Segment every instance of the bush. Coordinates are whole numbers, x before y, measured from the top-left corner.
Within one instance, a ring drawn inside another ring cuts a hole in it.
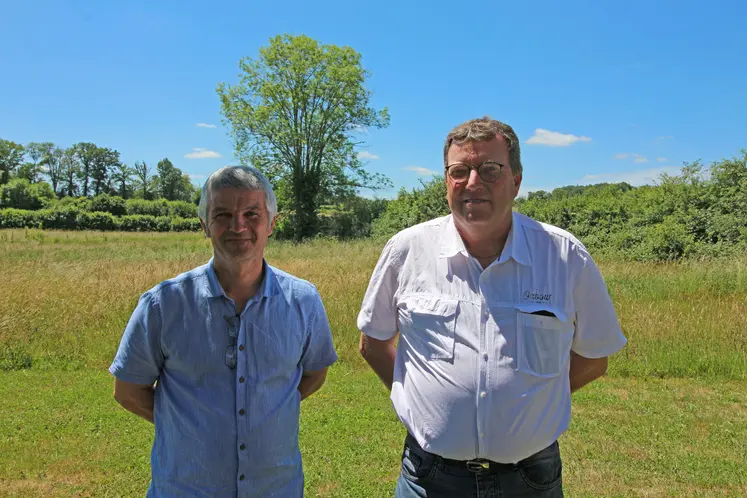
[[[23,179],[13,179],[7,184],[0,187],[0,208],[11,208],[29,210],[36,210],[44,208],[55,199],[55,195],[50,185],[45,182],[31,183],[27,180]]]
[[[119,227],[119,220],[110,213],[104,212],[80,212],[77,217],[76,222],[76,228],[82,230],[99,230],[104,231],[117,230]]]
[[[198,218],[198,212],[197,205],[189,202],[183,201],[170,201],[168,204],[169,210],[168,215],[173,218]]]
[[[42,224],[37,211],[22,210],[10,208],[8,209],[0,209],[0,228],[42,228]]]
[[[126,213],[129,215],[147,215],[156,217],[165,216],[169,216],[169,203],[165,200],[154,200],[132,199],[126,200]]]
[[[96,196],[91,200],[87,210],[93,212],[106,212],[116,216],[121,216],[127,214],[127,206],[125,200],[118,196],[111,196],[107,194],[103,194]]]
[[[73,205],[61,208],[46,210],[42,210],[38,212],[40,218],[44,229],[54,229],[73,230],[78,229],[78,217],[82,211]]]
[[[156,231],[157,224],[156,217],[148,215],[126,215],[119,218],[119,229],[123,231],[141,232],[152,231]]]
[[[171,219],[171,225],[170,230],[174,232],[196,232],[201,231],[201,226],[198,218],[184,218],[176,217]]]

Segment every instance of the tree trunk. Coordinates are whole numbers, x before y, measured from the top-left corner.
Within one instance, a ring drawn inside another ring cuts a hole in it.
[[[317,208],[316,204],[319,187],[319,182],[314,173],[306,173],[304,174],[296,174],[294,180],[294,198],[293,235],[296,242],[315,236],[318,232],[318,225]]]

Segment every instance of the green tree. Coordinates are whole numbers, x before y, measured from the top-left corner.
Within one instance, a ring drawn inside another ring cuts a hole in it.
[[[10,180],[11,176],[20,168],[23,163],[24,151],[24,146],[8,140],[0,139],[0,185],[7,184]]]
[[[155,198],[156,188],[158,177],[153,174],[153,168],[143,161],[136,161],[134,164],[134,169],[137,180],[137,185],[142,198],[146,200],[150,200]]]
[[[74,146],[63,150],[60,156],[59,168],[63,186],[61,189],[61,193],[70,197],[74,197],[78,191],[78,186],[76,180],[79,176],[80,166],[78,160],[78,155]]]
[[[318,223],[317,212],[320,195],[325,190],[345,186],[352,188],[377,188],[388,185],[383,176],[366,174],[355,152],[357,131],[363,128],[379,128],[388,126],[389,116],[386,108],[378,112],[368,104],[372,93],[363,86],[369,74],[361,65],[361,56],[353,48],[321,44],[306,36],[283,35],[272,38],[268,46],[261,48],[257,59],[245,58],[240,61],[240,82],[233,86],[222,83],[217,88],[225,124],[230,125],[237,155],[241,161],[249,161],[266,172],[274,181],[283,183],[290,198],[291,217],[295,239],[300,240],[316,233]]]
[[[158,192],[161,197],[171,201],[184,201],[191,202],[194,195],[195,188],[192,184],[189,176],[173,165],[173,164],[168,158],[164,158],[157,164],[158,180]]]
[[[57,187],[62,183],[63,179],[62,172],[62,164],[61,164],[64,153],[64,149],[57,148],[52,144],[51,149],[45,154],[44,163],[44,171],[49,178],[53,191],[60,197],[62,196]]]
[[[27,179],[29,182],[34,183],[38,181],[46,166],[54,149],[54,144],[50,142],[30,142],[25,148],[26,156],[30,158],[31,162],[24,164],[19,173],[19,177]]]
[[[0,207],[30,210],[37,210],[44,207],[55,198],[54,192],[49,184],[45,182],[31,183],[28,180],[20,178],[15,178],[0,188]]]
[[[92,143],[82,142],[76,144],[72,147],[75,152],[78,164],[79,164],[78,173],[79,180],[81,181],[82,195],[87,198],[89,194],[89,186],[96,155],[99,147]]]
[[[129,198],[131,196],[133,189],[133,177],[135,174],[135,170],[126,164],[120,161],[116,166],[111,176],[111,179],[114,185],[114,189],[117,191],[118,195],[125,199]]]
[[[110,181],[110,175],[115,172],[120,162],[120,154],[118,151],[104,147],[97,147],[93,152],[90,173],[94,195],[98,195],[104,193],[109,189]]]

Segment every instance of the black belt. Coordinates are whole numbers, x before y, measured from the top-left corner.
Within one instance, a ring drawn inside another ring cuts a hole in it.
[[[459,460],[450,459],[427,451],[423,449],[412,435],[408,433],[405,442],[408,446],[417,448],[417,450],[433,457],[435,461],[439,462],[443,465],[456,468],[465,469],[474,473],[490,473],[497,472],[501,470],[516,470],[519,466],[516,464],[500,463],[485,459]]]

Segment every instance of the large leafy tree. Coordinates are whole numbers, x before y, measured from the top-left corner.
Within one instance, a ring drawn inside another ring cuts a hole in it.
[[[98,148],[95,144],[86,142],[81,142],[71,146],[75,152],[78,165],[78,174],[82,190],[82,195],[86,197],[89,195],[90,182],[98,149]]]
[[[173,163],[167,158],[163,158],[157,165],[158,179],[158,191],[161,197],[173,201],[191,201],[195,194],[194,193],[195,188],[192,184],[189,176],[173,165]]]
[[[61,185],[60,192],[64,195],[72,197],[76,195],[78,191],[78,187],[76,180],[80,175],[80,166],[77,152],[75,147],[70,147],[63,150],[59,158],[59,172],[61,180]]]
[[[92,155],[92,160],[90,173],[92,182],[92,187],[95,195],[106,193],[110,185],[110,176],[115,173],[120,162],[120,154],[118,151],[104,147],[96,147]]]
[[[8,140],[0,139],[0,186],[8,183],[11,177],[23,164],[24,150],[23,145]]]
[[[353,48],[321,44],[306,36],[283,35],[272,38],[268,46],[261,48],[257,59],[245,58],[240,61],[240,82],[233,86],[222,83],[217,88],[225,123],[230,126],[237,157],[244,162],[251,162],[268,174],[281,195],[281,205],[285,195],[291,212],[294,238],[298,240],[315,235],[317,228],[317,209],[321,199],[332,194],[364,188],[378,188],[391,185],[385,177],[366,173],[355,152],[356,139],[361,129],[387,127],[390,120],[386,107],[379,111],[369,105],[371,93],[364,85],[369,73],[361,66],[361,56]]]
[[[24,164],[20,171],[24,172],[18,176],[24,178],[33,183],[39,181],[41,175],[45,170],[45,168],[52,159],[53,152],[55,148],[53,142],[32,142],[27,144],[25,148],[26,156],[30,158],[31,162]]]

